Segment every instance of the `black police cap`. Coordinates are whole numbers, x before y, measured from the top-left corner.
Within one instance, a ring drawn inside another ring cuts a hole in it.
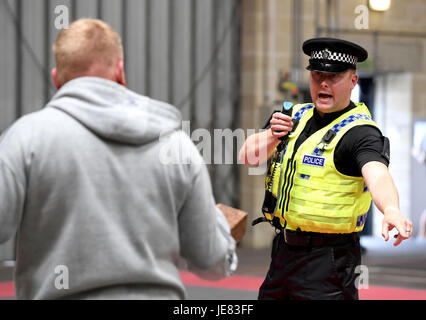
[[[315,38],[305,41],[302,47],[305,54],[311,57],[309,61],[309,66],[305,69],[312,71],[316,71],[335,74],[342,73],[350,69],[356,69],[357,62],[361,62],[366,60],[368,56],[368,52],[360,46],[354,43],[345,40],[333,38],[327,38]]]

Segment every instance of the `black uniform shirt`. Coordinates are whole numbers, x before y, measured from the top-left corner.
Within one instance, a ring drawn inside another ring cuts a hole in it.
[[[388,139],[382,135],[380,131],[375,127],[367,125],[363,125],[354,127],[347,132],[337,144],[334,156],[334,160],[336,168],[340,173],[350,176],[354,176],[358,177],[362,176],[361,169],[367,162],[374,161],[380,162],[388,166],[390,152]],[[307,123],[304,129],[299,136],[295,145],[295,150],[310,136],[317,131],[323,128],[339,117],[344,113],[356,107],[354,103],[350,102],[349,106],[342,110],[337,112],[324,114],[322,118],[314,107],[314,115]],[[269,120],[265,129],[270,127]]]

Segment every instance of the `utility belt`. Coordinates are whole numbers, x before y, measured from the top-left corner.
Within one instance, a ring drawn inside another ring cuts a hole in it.
[[[295,231],[284,229],[281,232],[281,233],[286,244],[293,246],[309,247],[332,246],[337,246],[357,242],[359,241],[359,236],[357,232],[345,234],[331,234],[311,232]]]

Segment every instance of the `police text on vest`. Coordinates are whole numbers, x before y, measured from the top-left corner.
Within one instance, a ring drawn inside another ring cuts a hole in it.
[[[302,163],[304,164],[316,166],[320,167],[324,167],[325,158],[311,155],[304,155]]]

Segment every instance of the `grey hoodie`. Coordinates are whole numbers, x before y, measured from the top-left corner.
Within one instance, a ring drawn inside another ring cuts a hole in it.
[[[235,244],[224,216],[215,206],[208,173],[196,148],[188,136],[180,130],[181,118],[179,111],[172,106],[137,94],[116,83],[101,78],[83,77],[69,82],[62,87],[43,110],[21,117],[0,139],[0,242],[6,241],[17,232],[18,236],[16,256],[15,284],[17,299],[185,299],[185,290],[179,275],[178,266],[186,265],[203,276],[217,278],[230,275],[236,267]],[[165,165],[164,158],[174,160]]]

